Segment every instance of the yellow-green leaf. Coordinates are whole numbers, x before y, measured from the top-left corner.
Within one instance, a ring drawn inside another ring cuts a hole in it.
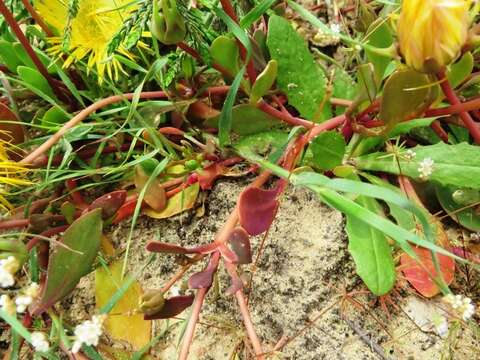
[[[200,188],[198,182],[186,188],[184,191],[178,193],[172,197],[168,200],[167,205],[165,209],[159,212],[155,211],[152,209],[147,209],[143,212],[148,216],[153,218],[160,219],[167,218],[180,213],[193,207],[197,198]]]
[[[128,289],[120,300],[116,304],[111,311],[105,323],[105,328],[108,334],[114,339],[127,341],[135,350],[139,349],[149,343],[151,335],[151,322],[143,319],[143,313],[133,314],[138,307],[139,300],[142,294],[142,290],[139,283],[136,280]],[[101,308],[108,303],[110,299],[122,285],[126,278],[122,282],[122,262],[118,261],[110,265],[108,269],[100,268],[95,271],[95,287],[96,307]]]

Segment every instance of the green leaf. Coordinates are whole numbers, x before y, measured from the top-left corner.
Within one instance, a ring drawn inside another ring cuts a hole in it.
[[[16,54],[13,47],[12,43],[8,42],[4,40],[0,40],[0,58],[5,65],[12,73],[16,73],[17,71],[17,67],[23,64],[21,60]]]
[[[398,159],[394,159],[393,154],[379,152],[355,158],[354,161],[357,168],[363,170],[388,172],[397,175],[402,174],[421,181],[418,169],[422,160],[429,158],[434,161],[433,172],[428,179],[443,185],[450,185],[458,187],[467,187],[476,189],[480,189],[480,157],[478,151],[478,147],[465,143],[453,145],[448,145],[442,142],[434,145],[426,146],[418,146],[412,149],[416,154],[415,158],[410,160],[402,152]]]
[[[433,101],[436,95],[436,86],[430,86],[429,76],[410,69],[398,70],[389,77],[384,86],[383,94],[381,102],[381,107],[379,115],[380,119],[385,123],[387,129],[391,129],[397,124],[409,118],[419,116]]]
[[[278,62],[278,66],[277,85],[283,92],[287,94],[289,103],[297,109],[302,116],[313,121],[327,119],[331,117],[331,111],[329,103],[323,103],[327,81],[324,73],[318,66],[309,50],[305,41],[293,28],[287,20],[274,14],[269,21],[269,29],[267,39],[267,44],[272,58]],[[321,113],[318,113],[322,105]]]
[[[277,131],[270,131],[266,132],[258,133],[244,137],[235,144],[235,148],[240,155],[248,157],[253,154],[255,155],[258,154],[264,155],[271,152],[274,152],[279,149],[283,146],[288,136],[285,132]]]
[[[256,107],[249,104],[240,104],[232,108],[231,131],[239,135],[249,135],[275,128],[281,127],[283,125],[277,119],[260,110]],[[219,116],[205,120],[204,124],[209,127],[218,127]]]
[[[65,110],[59,106],[53,106],[48,110],[46,111],[41,121],[41,125],[46,128],[53,130],[57,129],[59,125],[63,124],[69,120],[71,116]]]
[[[38,71],[26,66],[18,66],[17,71],[21,79],[28,84],[39,91],[47,95],[52,99],[56,99],[56,98],[48,82]]]
[[[333,97],[350,100],[354,99],[357,92],[357,85],[350,75],[342,68],[336,68],[335,71],[333,83]],[[343,107],[338,107],[336,113],[338,115],[343,114],[347,110]]]
[[[436,185],[435,189],[437,197],[442,207],[450,216],[454,220],[469,230],[477,232],[480,231],[480,215],[477,210],[478,206],[479,205],[467,207],[465,205],[459,204],[454,201],[452,197],[453,193],[458,189],[457,187]]]
[[[275,60],[270,60],[263,71],[258,76],[251,90],[250,99],[250,103],[253,105],[257,103],[259,99],[265,95],[270,89],[273,85],[276,79],[278,70],[278,62]]]
[[[228,71],[228,72],[232,79],[238,72],[240,68],[239,63],[239,49],[236,40],[224,35],[221,35],[215,39],[212,43],[210,47],[210,54],[212,58],[213,62],[221,66]]]
[[[396,273],[391,249],[388,243],[387,237],[380,231],[368,225],[363,221],[354,216],[347,215],[346,231],[349,239],[348,249],[352,256],[356,265],[356,270],[358,274],[373,293],[378,296],[384,295],[390,291],[395,283]],[[361,196],[356,199],[356,203],[377,214],[381,213],[381,208],[377,201],[367,197]]]
[[[98,251],[101,239],[102,229],[101,209],[96,209],[76,219],[63,235],[63,246],[57,245],[50,257],[48,266],[46,283],[44,286],[41,298],[33,313],[36,315],[41,314],[51,306],[69,294],[76,286],[82,277],[90,272]]]
[[[379,18],[371,24],[365,36],[365,40],[368,41],[368,44],[379,48],[389,48],[393,43],[393,36],[391,28],[388,23],[387,19]],[[382,56],[368,49],[365,52],[369,62],[373,64],[375,71],[375,76],[377,84],[380,84],[382,80],[388,65],[392,61],[388,57]]]
[[[244,65],[236,76],[230,87],[225,101],[222,110],[219,121],[219,143],[221,147],[230,144],[230,135],[232,124],[232,110],[239,87],[246,69]]]
[[[447,74],[447,78],[452,88],[456,88],[458,86],[472,73],[474,65],[474,61],[473,56],[471,52],[467,52],[462,56],[460,60],[450,66],[450,68]]]
[[[330,170],[342,163],[345,152],[346,145],[343,136],[335,131],[328,131],[320,134],[312,141],[309,147],[311,149],[313,156],[312,161],[315,167],[321,170]]]
[[[247,13],[241,20],[240,22],[240,26],[245,29],[247,29],[265,13],[277,0],[264,0]]]

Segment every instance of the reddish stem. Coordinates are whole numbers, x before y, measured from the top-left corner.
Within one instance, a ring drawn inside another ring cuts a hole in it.
[[[178,360],[187,360],[191,342],[192,342],[196,325],[198,321],[202,306],[207,292],[208,292],[208,288],[202,288],[197,291],[193,305],[190,317],[184,336],[183,340],[180,354]]]
[[[458,103],[454,105],[447,107],[435,109],[431,109],[427,111],[425,115],[429,117],[442,116],[452,115],[459,114],[462,112],[466,112],[480,109],[480,98],[476,98],[462,103]]]
[[[5,4],[3,0],[0,0],[0,12],[4,17],[6,21],[29,56],[41,74],[47,81],[57,97],[63,102],[71,104],[73,100],[68,96],[66,95],[68,90],[60,87],[60,83],[50,76],[47,69],[38,57],[12,14]]]
[[[77,188],[78,187],[77,183],[75,179],[69,179],[65,181],[66,188],[70,191],[70,195],[74,204],[78,207],[78,208],[83,209],[87,208],[89,206],[88,204],[83,198],[80,192]]]
[[[258,108],[264,112],[291,125],[296,126],[302,126],[308,129],[314,128],[315,123],[296,117],[294,117],[288,113],[285,113],[276,109],[265,102],[261,100],[257,105]]]
[[[262,360],[264,359],[262,347],[259,339],[256,333],[253,325],[245,298],[242,290],[238,290],[235,294],[243,319],[246,330],[253,347],[256,355],[256,359]]]
[[[199,53],[194,49],[185,43],[181,42],[177,44],[179,48],[186,52],[195,59],[199,61],[203,61]],[[225,76],[231,77],[231,75],[228,70],[227,70],[219,64],[213,63],[211,66]]]
[[[29,220],[27,219],[14,219],[10,220],[0,221],[0,229],[5,229],[20,228],[27,227],[29,224]]]
[[[440,81],[440,85],[448,101],[453,105],[460,105],[461,103],[446,77],[444,69],[437,75]],[[464,110],[458,114],[468,129],[476,144],[480,144],[480,130],[468,112]]]
[[[67,230],[70,225],[60,225],[62,226],[54,227],[45,231],[40,234],[43,237],[50,237],[57,234]],[[41,241],[45,239],[38,237],[34,237],[27,243],[26,247],[29,251],[34,247]]]
[[[37,24],[39,25],[48,37],[53,37],[54,35],[53,33],[43,19],[36,11],[31,4],[29,0],[22,0],[22,2],[24,6]]]
[[[54,145],[71,129],[97,110],[111,104],[126,100],[130,100],[134,97],[134,93],[125,93],[127,94],[115,95],[100,100],[90,105],[86,108],[82,110],[66,123],[53,135],[45,142],[20,161],[21,164],[30,164],[34,163],[36,159],[50,149]],[[150,92],[141,92],[139,98],[144,99],[168,97],[166,93],[162,91],[154,91]]]

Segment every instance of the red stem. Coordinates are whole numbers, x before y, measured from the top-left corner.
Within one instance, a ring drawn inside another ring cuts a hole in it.
[[[261,100],[257,105],[258,108],[264,112],[291,125],[296,126],[302,126],[308,129],[314,128],[315,123],[296,117],[294,117],[288,113],[285,113],[276,109],[265,102]]]
[[[39,25],[48,37],[53,37],[54,35],[50,28],[48,26],[43,19],[35,10],[32,5],[31,5],[29,0],[22,0],[22,2],[24,6],[37,24]]]
[[[40,234],[42,237],[50,237],[57,234],[67,230],[70,225],[63,225],[49,229],[45,231]],[[34,247],[41,241],[45,239],[38,237],[34,237],[27,243],[26,247],[29,251]]]
[[[461,105],[461,102],[452,88],[445,74],[444,69],[437,75],[440,81],[440,85],[448,101],[453,105]],[[477,125],[471,117],[467,111],[464,110],[458,114],[468,129],[476,144],[480,144],[480,130]]]
[[[29,224],[30,223],[28,219],[15,219],[11,220],[7,220],[0,222],[0,229],[5,229],[20,228],[27,227]]]
[[[6,6],[3,0],[0,0],[0,12],[4,17],[6,21],[29,56],[34,63],[38,70],[47,81],[57,97],[63,102],[67,103],[72,104],[72,99],[65,94],[68,90],[60,88],[60,83],[50,76],[46,68],[38,57],[15,19],[13,15],[10,11]]]

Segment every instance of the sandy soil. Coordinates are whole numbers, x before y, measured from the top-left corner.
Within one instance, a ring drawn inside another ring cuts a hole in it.
[[[471,331],[461,331],[455,339],[462,339],[459,345],[454,340],[443,341],[430,330],[431,311],[435,310],[435,303],[424,302],[410,291],[401,289],[391,296],[397,308],[389,306],[387,314],[375,301],[373,297],[363,294],[365,289],[354,272],[353,262],[346,250],[347,242],[343,229],[343,219],[341,214],[322,205],[313,194],[301,189],[289,189],[284,197],[277,217],[266,240],[265,249],[253,278],[253,285],[250,291],[250,309],[255,326],[267,352],[283,337],[296,337],[279,352],[270,354],[269,358],[304,360],[323,359],[344,359],[348,360],[367,359],[475,359],[480,357],[476,351],[480,343],[471,337]],[[246,181],[220,181],[205,201],[205,215],[198,218],[193,210],[166,220],[153,220],[142,217],[134,233],[128,270],[134,273],[143,267],[149,254],[143,249],[148,240],[157,238],[163,241],[185,245],[196,245],[209,242],[235,204],[236,199]],[[208,360],[236,359],[232,355],[239,348],[237,360],[250,358],[248,349],[243,346],[245,335],[234,298],[224,295],[223,291],[231,284],[221,268],[219,279],[220,291],[211,290],[204,306],[191,351],[191,359]],[[83,279],[78,289],[64,303],[67,319],[77,324],[94,312],[94,295],[91,276]],[[138,278],[144,288],[159,288],[176,269],[173,256],[159,256]],[[156,345],[152,354],[155,359],[176,359],[178,339],[182,324],[181,320],[171,327],[166,336]],[[118,247],[125,246],[130,224],[124,223],[112,231],[111,236]],[[155,333],[159,332],[165,325],[165,321],[155,321]],[[252,239],[254,254],[262,237]],[[251,267],[243,266],[245,274],[251,274]],[[354,293],[346,298],[345,291]],[[453,348],[455,356],[448,355]],[[299,333],[309,323],[310,327]],[[201,269],[197,267],[189,273]]]

